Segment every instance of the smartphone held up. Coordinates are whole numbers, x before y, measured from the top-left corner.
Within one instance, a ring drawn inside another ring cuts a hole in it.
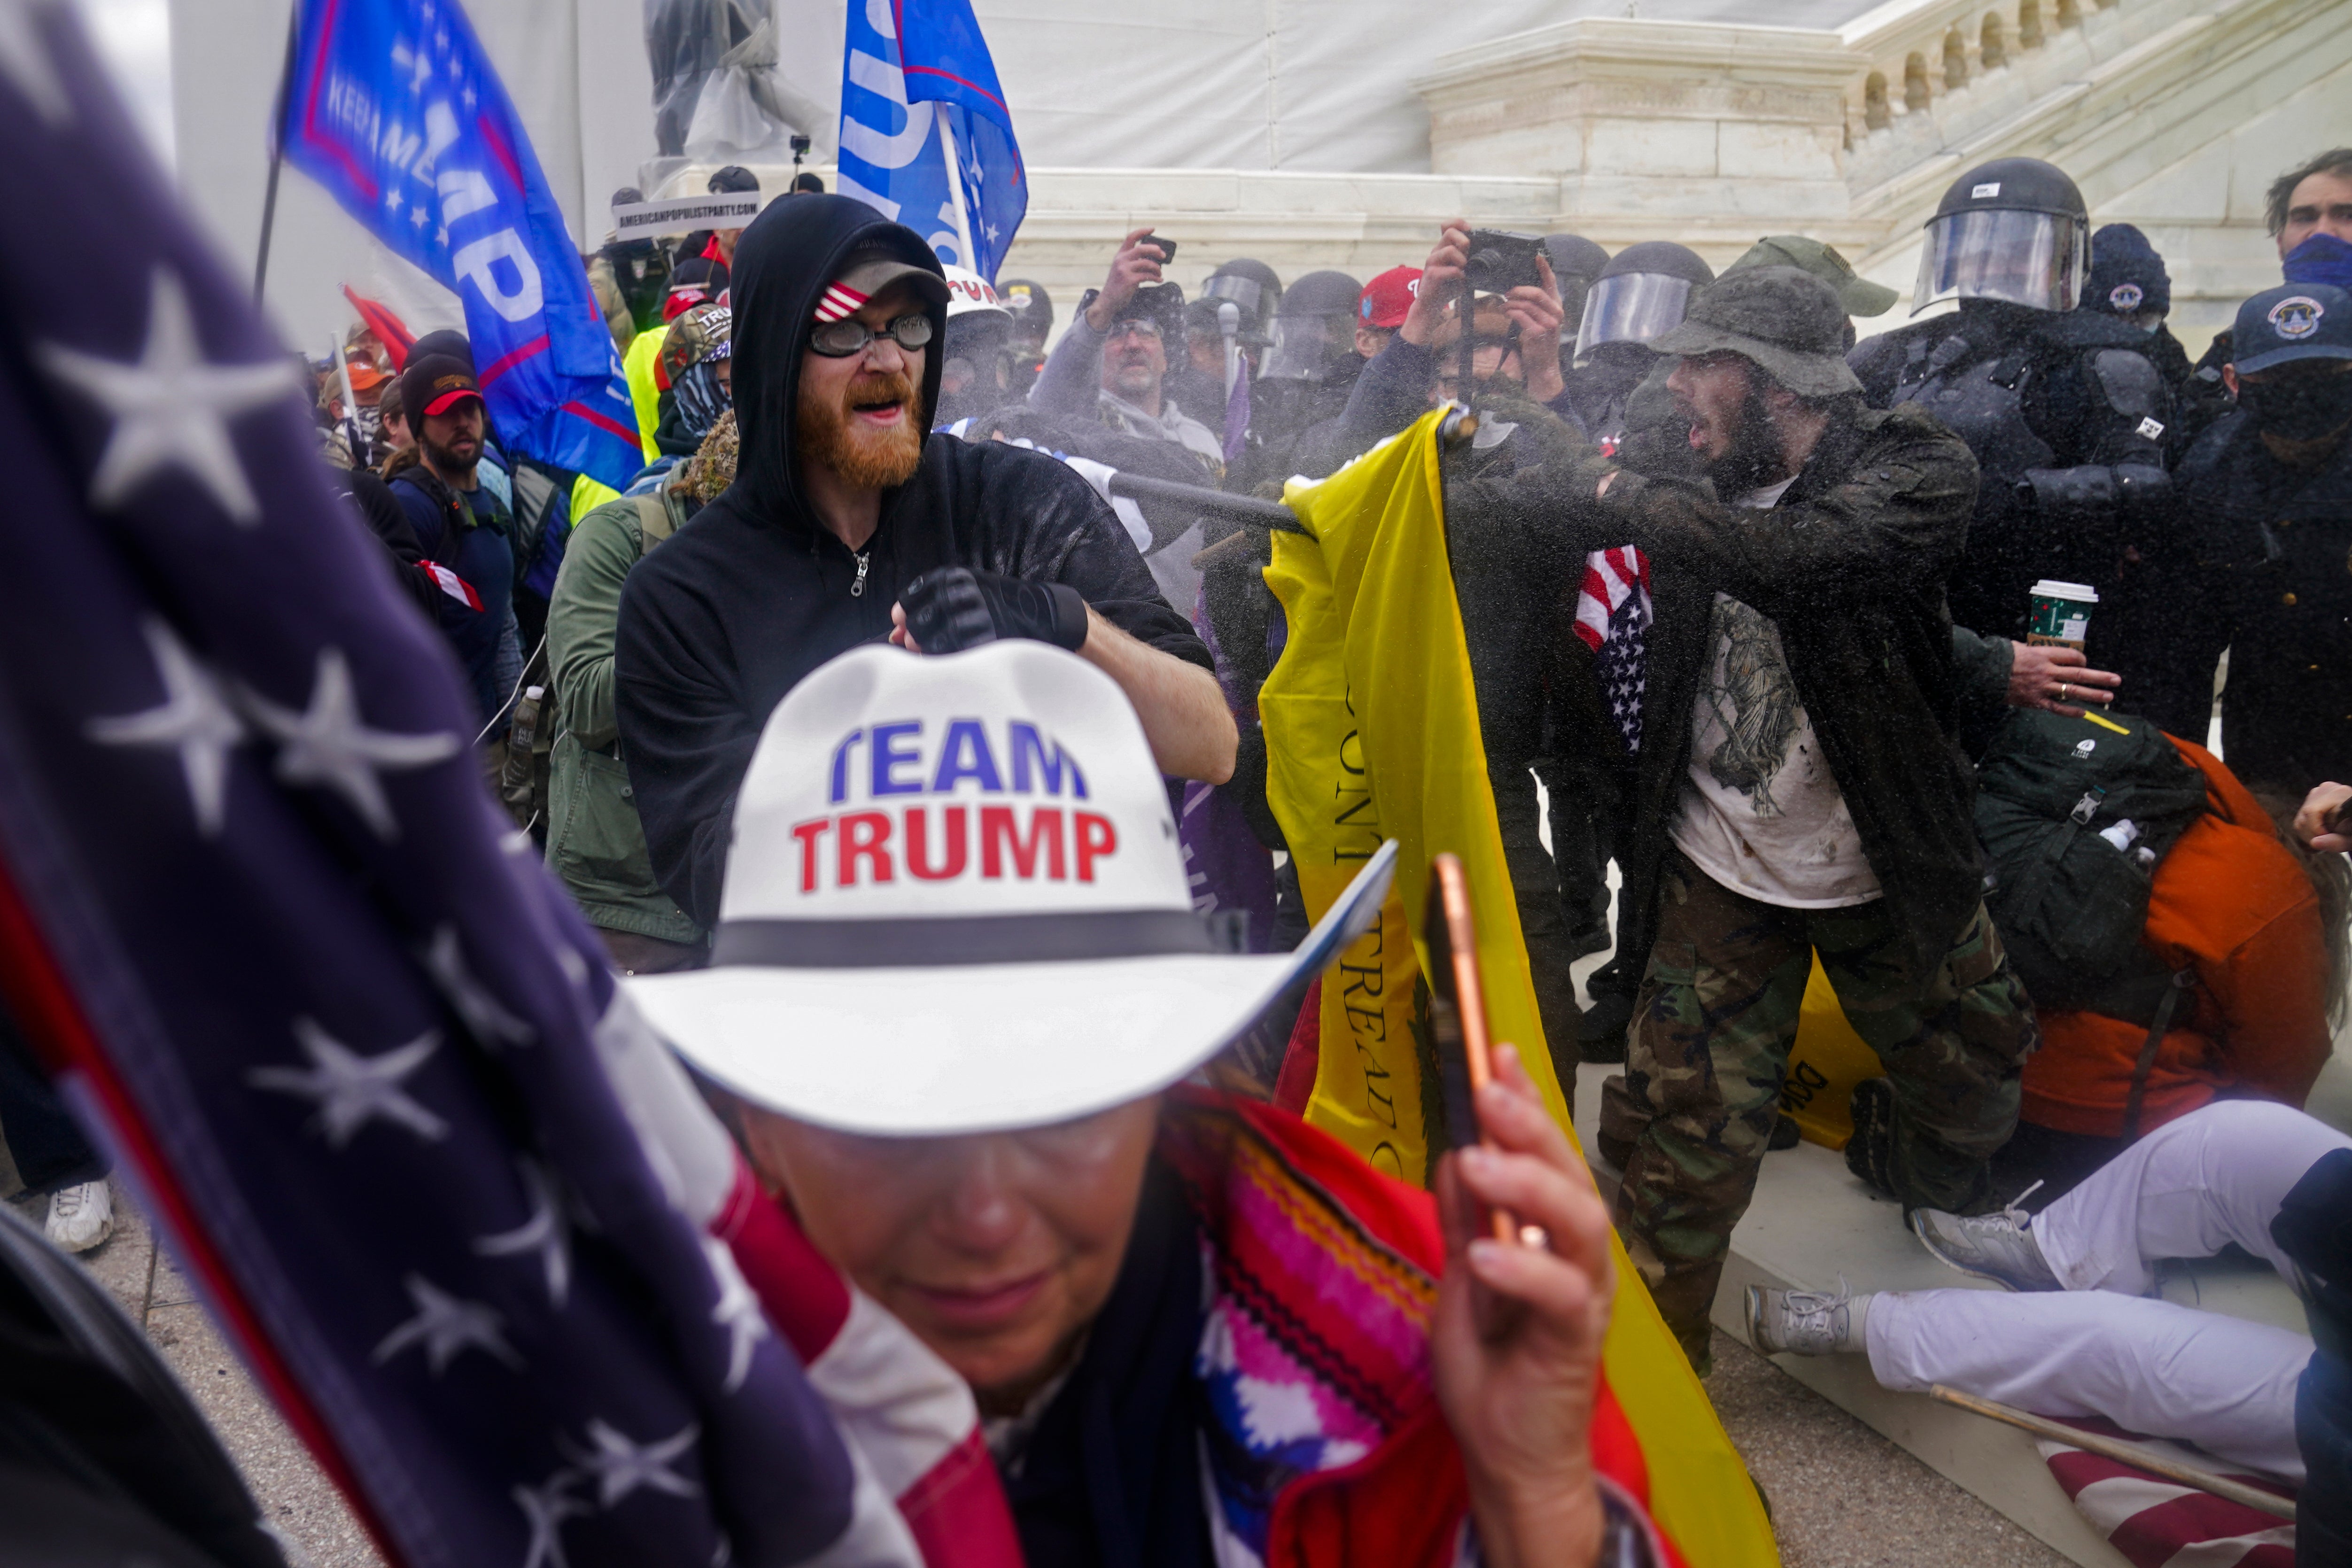
[[[1492,1050],[1468,884],[1459,858],[1443,852],[1433,858],[1424,917],[1424,940],[1429,957],[1430,1022],[1433,1044],[1443,1073],[1449,1141],[1454,1148],[1491,1144],[1477,1120],[1475,1098],[1494,1078]],[[1505,1209],[1490,1209],[1486,1225],[1496,1240],[1517,1244],[1526,1240],[1515,1217]]]

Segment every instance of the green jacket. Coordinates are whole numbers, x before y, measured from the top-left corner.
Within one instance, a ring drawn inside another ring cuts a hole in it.
[[[687,944],[702,941],[703,931],[662,889],[655,878],[619,742],[614,703],[615,631],[623,584],[642,555],[688,520],[687,502],[667,485],[654,497],[614,500],[589,510],[572,533],[549,605],[547,634],[554,718],[546,859],[593,925]],[[661,507],[667,524],[649,541],[640,500]]]

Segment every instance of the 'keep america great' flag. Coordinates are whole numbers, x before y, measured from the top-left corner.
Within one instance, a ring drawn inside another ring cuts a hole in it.
[[[593,935],[488,799],[455,661],[395,587],[381,548],[327,489],[296,365],[181,213],[60,0],[0,0],[0,143],[16,152],[18,209],[42,221],[0,226],[0,530],[10,568],[0,575],[0,994],[85,1112],[95,1116],[232,1341],[401,1568],[708,1568],[711,1563],[1014,1564],[1018,1549],[961,1381],[830,1269],[756,1185],[679,1069],[614,987]],[[58,231],[78,236],[73,310],[51,310]]]

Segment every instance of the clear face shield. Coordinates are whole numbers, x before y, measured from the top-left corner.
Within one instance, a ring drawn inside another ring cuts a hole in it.
[[[1353,354],[1353,316],[1335,314],[1277,317],[1272,326],[1272,346],[1261,373],[1263,379],[1312,379],[1341,359]]]
[[[2089,226],[2086,219],[2039,211],[1984,209],[1947,215],[1929,222],[1914,296],[1913,314],[1943,299],[1987,299],[2053,312],[2070,310],[2075,307],[2089,264]]]
[[[1597,280],[1585,301],[1573,354],[1580,363],[1601,344],[1618,342],[1647,343],[1682,323],[1693,287],[1688,279],[1664,274],[1624,273]]]
[[[1221,274],[1207,280],[1202,292],[1206,299],[1232,300],[1243,313],[1244,331],[1251,320],[1264,321],[1266,291],[1257,281],[1237,274]]]
[[[941,397],[956,396],[976,388],[991,388],[998,378],[999,359],[1010,350],[1013,322],[1004,312],[982,309],[950,316],[942,348]]]

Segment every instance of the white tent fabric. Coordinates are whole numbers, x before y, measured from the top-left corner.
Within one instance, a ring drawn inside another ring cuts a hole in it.
[[[1102,5],[1099,0],[974,0],[1028,163],[1034,166],[1228,168],[1356,173],[1428,172],[1427,115],[1410,83],[1438,54],[1581,16],[1629,15],[1627,0],[1492,0],[1452,10],[1390,0],[1189,0],[1181,6]],[[838,117],[844,0],[776,0],[783,74],[797,90]],[[1630,10],[1647,19],[1756,22],[1754,0],[1635,0]],[[1869,0],[1780,0],[1769,19],[1773,26],[1832,28],[1871,9]]]
[[[1192,0],[1181,7],[1108,6],[1096,0],[974,0],[1031,166],[1417,173],[1428,170],[1427,116],[1410,81],[1441,53],[1583,15],[1624,15],[1628,0],[1500,0],[1434,13],[1419,0]],[[603,237],[611,192],[635,180],[655,149],[642,0],[471,0],[467,9],[515,101],[574,237],[592,247]],[[182,182],[230,253],[249,264],[256,249],[266,178],[267,128],[282,54],[289,0],[171,0],[174,127]],[[419,326],[455,322],[456,300],[381,249],[300,175],[289,172],[282,184],[268,301],[292,340],[311,346],[351,317],[340,283],[409,305]],[[832,147],[838,111],[845,4],[887,4],[889,0],[775,0],[782,98],[807,105],[820,158]],[[1637,15],[1663,20],[1751,20],[1753,0],[1633,0]],[[1869,9],[1866,0],[1781,0],[1770,19],[1779,26],[1833,27]]]

